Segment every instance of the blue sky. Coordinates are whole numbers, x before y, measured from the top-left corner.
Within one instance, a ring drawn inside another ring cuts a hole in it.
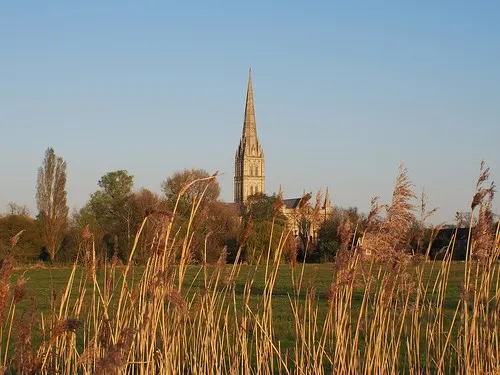
[[[68,197],[71,208],[81,207],[96,188],[99,177],[111,170],[126,169],[135,177],[136,188],[144,186],[160,193],[160,182],[177,170],[194,167],[221,171],[222,199],[231,201],[234,156],[241,134],[248,69],[252,65],[258,133],[266,155],[266,192],[273,193],[281,184],[288,198],[329,186],[333,204],[368,209],[372,195],[389,201],[399,164],[405,162],[418,195],[425,186],[430,206],[441,208],[433,221],[451,221],[456,211],[468,209],[482,158],[486,160],[493,180],[500,178],[500,1],[398,1],[334,2],[256,1],[112,2],[17,1],[0,3],[0,206],[2,212],[9,201],[27,205],[35,212],[36,174],[46,148],[50,146],[68,162]]]

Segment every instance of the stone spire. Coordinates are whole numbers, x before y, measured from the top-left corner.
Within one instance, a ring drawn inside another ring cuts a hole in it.
[[[329,195],[328,187],[327,186],[326,190],[324,202],[323,207],[325,209],[329,207],[331,207],[331,203]]]
[[[250,67],[249,74],[247,90],[245,110],[243,132],[243,138],[256,138],[257,136],[256,127],[255,112],[253,96],[252,79],[252,72]]]
[[[264,166],[264,154],[257,136],[252,80],[252,72],[250,67],[248,80],[242,136],[236,153],[235,160],[234,195],[235,202],[244,203],[247,197],[256,193],[264,192],[265,179]]]

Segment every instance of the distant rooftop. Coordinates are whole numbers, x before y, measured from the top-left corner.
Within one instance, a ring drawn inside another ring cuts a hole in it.
[[[301,198],[292,198],[290,199],[284,199],[283,202],[284,206],[289,209],[296,209],[301,200]]]

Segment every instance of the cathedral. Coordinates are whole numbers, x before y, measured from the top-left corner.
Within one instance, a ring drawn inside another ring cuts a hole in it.
[[[248,197],[256,193],[265,193],[265,162],[263,149],[257,134],[252,82],[252,73],[250,68],[249,74],[242,134],[238,148],[236,152],[235,159],[234,192],[234,203],[241,207],[246,201]],[[308,216],[307,210],[299,210],[302,197],[298,198],[284,199],[282,210],[287,219],[293,234],[298,235],[300,223],[304,217],[304,215]],[[309,231],[309,236],[313,239],[315,239],[319,225],[319,220],[325,220],[333,211],[327,188],[323,203],[318,207],[316,207],[315,214],[315,220],[310,220],[312,224]]]

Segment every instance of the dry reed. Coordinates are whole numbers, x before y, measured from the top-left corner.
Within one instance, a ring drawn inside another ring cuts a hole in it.
[[[491,228],[491,203],[494,187],[482,188],[488,177],[483,168],[472,204],[472,213],[479,208],[479,223],[471,233],[466,264],[462,297],[451,316],[445,310],[454,243],[450,243],[442,262],[432,262],[429,278],[424,275],[425,263],[403,250],[412,216],[411,191],[405,170],[401,169],[386,220],[378,219],[380,205],[374,199],[364,235],[354,244],[353,225],[346,222],[341,228],[342,247],[332,270],[332,282],[326,296],[328,306],[325,316],[320,316],[319,301],[322,296],[311,283],[304,283],[304,264],[297,268],[296,258],[288,265],[281,264],[282,255],[290,242],[290,232],[281,235],[276,249],[269,249],[264,260],[265,280],[256,305],[252,300],[255,271],[247,277],[241,299],[234,283],[241,270],[241,264],[225,265],[224,255],[213,270],[204,262],[196,277],[202,278],[203,288],[186,287],[186,273],[190,263],[195,220],[203,195],[193,199],[187,231],[182,239],[173,228],[176,212],[172,212],[152,241],[153,251],[142,273],[136,277],[132,260],[143,228],[154,212],[147,215],[138,231],[127,265],[120,271],[114,263],[106,263],[102,269],[104,280],[99,282],[92,234],[86,228],[82,251],[88,264],[77,278],[77,262],[73,267],[66,288],[55,298],[50,313],[38,315],[34,306],[20,316],[15,307],[25,296],[24,279],[19,279],[12,289],[10,280],[12,268],[8,257],[0,265],[0,372],[73,374],[114,373],[140,374],[279,373],[313,374],[334,373],[344,374],[399,373],[467,373],[496,374],[500,372],[500,329],[499,228]],[[273,297],[279,268],[291,267],[293,292],[289,297],[295,345],[285,351],[276,337],[276,320],[273,309]],[[35,348],[32,340],[35,323],[42,334],[42,344]],[[251,228],[245,228],[241,236],[238,260],[244,242],[251,234]],[[361,305],[356,308],[352,297],[361,288]],[[193,183],[209,183],[213,176],[200,181],[192,181],[181,192],[181,196]],[[380,256],[365,257],[367,247]],[[9,355],[9,346],[14,341],[17,348]],[[279,210],[282,201],[276,203],[275,211]]]

